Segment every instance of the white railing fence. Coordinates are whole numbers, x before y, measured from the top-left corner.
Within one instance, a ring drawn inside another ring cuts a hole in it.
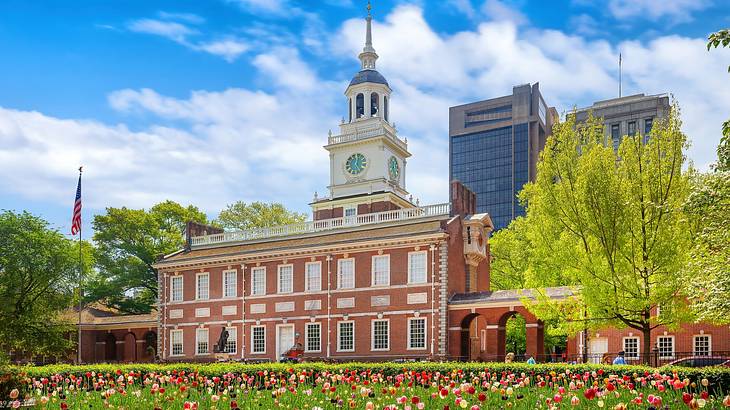
[[[450,203],[444,203],[412,208],[408,208],[360,215],[305,222],[294,224],[240,231],[234,231],[195,237],[190,238],[192,247],[224,243],[245,241],[317,232],[348,227],[354,227],[373,224],[406,220],[443,215],[448,215],[450,211]]]

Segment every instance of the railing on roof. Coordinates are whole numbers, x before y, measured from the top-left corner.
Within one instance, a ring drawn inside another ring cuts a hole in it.
[[[225,243],[246,241],[318,232],[343,228],[363,226],[381,223],[394,222],[422,218],[444,215],[448,215],[450,211],[450,203],[443,203],[419,207],[402,209],[344,217],[305,222],[294,224],[240,231],[234,231],[195,237],[190,238],[192,247]]]
[[[356,131],[337,135],[333,135],[329,136],[328,141],[329,144],[336,144],[355,141],[382,135],[393,141],[398,145],[405,149],[407,143],[399,138],[396,133],[394,128],[387,123],[378,121],[379,122],[370,123],[363,121],[365,124],[354,130]]]

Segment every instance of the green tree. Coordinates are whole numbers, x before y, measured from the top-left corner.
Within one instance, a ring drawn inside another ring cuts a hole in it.
[[[489,240],[490,255],[492,259],[490,266],[490,287],[495,290],[512,289],[521,289],[525,287],[525,273],[528,268],[529,248],[529,244],[526,235],[525,217],[518,217],[510,223],[508,229],[502,229],[495,232]]]
[[[709,35],[708,40],[707,47],[708,51],[712,48],[726,47],[730,46],[730,29],[724,29],[717,32],[713,33]],[[723,124],[722,128],[725,141],[725,144],[719,145],[726,150],[725,156],[726,160],[730,155],[730,152],[726,152],[730,149],[730,144],[727,143],[727,139],[730,139],[730,120],[726,120]],[[728,66],[728,71],[730,74],[730,66]]]
[[[0,215],[0,301],[0,343],[5,351],[12,349],[31,355],[56,355],[64,353],[73,343],[66,334],[74,329],[64,318],[64,312],[74,304],[74,292],[78,286],[79,262],[80,257],[78,243],[66,238],[56,230],[50,229],[48,223],[42,219],[26,212],[18,213],[3,211]],[[88,244],[84,249],[82,260],[87,269],[92,264]]]
[[[690,254],[690,260],[687,272],[687,283],[693,308],[698,318],[721,324],[730,324],[730,260],[730,211],[730,161],[728,157],[730,141],[724,137],[718,149],[718,160],[711,172],[700,174],[695,178],[692,192],[687,202],[686,208],[693,222],[693,243]]]
[[[288,210],[280,203],[272,203],[254,202],[247,204],[242,201],[238,201],[228,205],[225,209],[221,211],[215,224],[230,230],[243,230],[304,222],[308,218],[306,214]]]
[[[86,301],[96,301],[125,313],[147,313],[153,308],[157,297],[157,274],[152,265],[158,257],[180,249],[184,246],[184,235],[185,224],[189,221],[207,223],[207,216],[193,205],[186,207],[172,201],[166,201],[156,205],[149,209],[107,208],[105,214],[96,215],[93,222],[94,240],[97,246],[96,257],[96,271],[89,275],[87,283]]]
[[[602,122],[592,118],[576,127],[572,116],[554,128],[541,157],[535,182],[526,184],[520,198],[528,204],[526,221],[530,252],[527,286],[541,286],[544,277],[554,284],[574,285],[580,289],[579,296],[559,302],[542,301],[536,312],[547,320],[556,317],[582,328],[587,318],[591,327],[613,326],[633,328],[643,334],[643,353],[648,359],[651,348],[651,331],[659,325],[676,326],[687,314],[682,272],[686,264],[690,242],[689,223],[683,208],[690,188],[688,172],[683,171],[687,141],[680,129],[679,107],[674,103],[668,118],[656,122],[646,145],[640,135],[624,137],[617,151],[604,139]],[[661,305],[661,315],[652,314]]]

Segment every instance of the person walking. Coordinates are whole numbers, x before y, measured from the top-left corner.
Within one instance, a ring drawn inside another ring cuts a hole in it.
[[[618,354],[618,355],[613,361],[613,365],[623,365],[627,364],[624,355],[625,357],[625,353],[624,351],[620,351]]]

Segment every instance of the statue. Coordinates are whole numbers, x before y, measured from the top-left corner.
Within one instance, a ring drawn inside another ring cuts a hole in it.
[[[216,344],[214,347],[214,353],[225,353],[227,341],[229,336],[229,332],[224,327]]]

